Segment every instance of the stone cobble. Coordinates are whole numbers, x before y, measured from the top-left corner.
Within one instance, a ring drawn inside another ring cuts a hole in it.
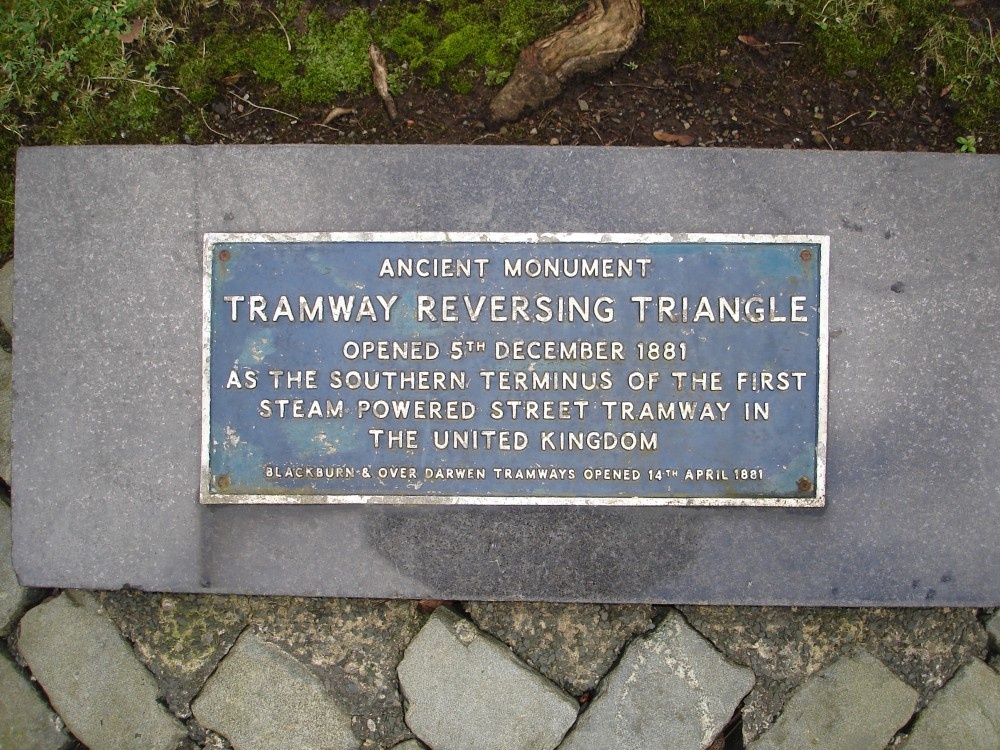
[[[1000,610],[997,610],[986,622],[986,627],[990,640],[990,644],[994,651],[1000,649]]]
[[[227,750],[262,747],[253,737],[311,747],[294,733],[299,726],[319,726],[316,720],[295,719],[290,694],[318,715],[340,717],[336,746],[374,750],[494,746],[475,738],[501,736],[509,729],[499,708],[525,698],[528,688],[509,688],[474,655],[481,650],[512,674],[527,676],[558,716],[529,721],[531,732],[550,727],[541,746],[631,748],[657,746],[667,721],[687,720],[690,729],[672,729],[673,747],[722,747],[717,736],[753,680],[775,674],[775,663],[801,678],[793,687],[765,696],[783,707],[751,749],[795,747],[802,737],[778,741],[789,725],[823,736],[825,744],[804,746],[858,748],[909,741],[908,750],[933,747],[939,732],[977,726],[969,717],[996,717],[1000,702],[993,692],[1000,675],[973,655],[949,683],[953,663],[971,651],[988,658],[986,624],[995,629],[996,615],[979,618],[974,610],[826,610],[767,608],[683,607],[686,617],[669,608],[614,608],[595,605],[455,605],[430,614],[426,603],[179,595],[125,592],[67,592],[26,612],[10,640],[11,653],[28,672],[8,664],[16,678],[0,679],[0,707],[32,695],[44,708],[37,727],[66,727],[87,747]],[[851,680],[892,708],[890,719],[873,718],[871,700],[834,701]],[[728,686],[695,664],[692,651],[732,674]],[[864,727],[873,737],[868,745],[849,734],[847,743],[836,744],[836,729]],[[559,688],[553,675],[587,690],[579,695],[584,710]],[[991,747],[990,723],[964,746]],[[437,689],[437,707],[420,719],[421,702]],[[918,709],[910,738],[894,733],[909,720],[915,704]],[[664,685],[680,675],[688,693],[671,693]],[[527,661],[527,655],[544,654],[547,676]],[[861,645],[874,645],[880,656],[861,654]],[[754,716],[748,703],[742,710],[743,723]],[[521,740],[496,747],[533,747]],[[142,739],[136,746],[123,739],[129,733]],[[706,722],[704,706],[714,706],[711,720]],[[919,695],[932,701],[921,713]],[[689,733],[698,744],[678,744]],[[32,675],[44,692],[26,682]],[[50,740],[59,748],[67,735]],[[60,718],[44,705],[46,697]]]
[[[846,654],[862,649],[886,664],[899,678],[918,691],[918,710],[970,658],[984,658],[988,650],[987,635],[974,609],[920,609],[784,607],[679,607],[691,624],[734,662],[753,668],[758,681],[746,700],[743,713],[743,736],[748,744],[770,726],[782,710],[792,691],[812,674]]]
[[[675,750],[703,750],[709,746],[729,721],[740,701],[753,686],[754,676],[751,670],[731,664],[675,612],[671,611],[651,635],[634,640],[627,648],[620,662],[601,682],[595,697],[562,746],[560,750],[588,750],[592,748],[619,748],[623,750],[642,750],[655,747],[669,747]]]
[[[0,498],[0,638],[7,636],[16,624],[18,620],[31,603],[37,599],[39,593],[19,585],[14,572],[11,555],[11,516],[9,506]]]
[[[216,669],[191,707],[200,724],[226,737],[235,750],[270,750],[281,746],[300,750],[355,750],[359,744],[351,730],[351,717],[323,687],[322,682],[294,657],[250,632],[244,632]]]
[[[111,620],[88,593],[65,593],[30,610],[19,622],[18,649],[59,715],[73,733],[92,750],[174,750],[186,735],[183,725],[157,701],[157,689],[153,675],[144,668]]]
[[[908,722],[916,706],[917,692],[900,680],[878,660],[863,651],[854,655],[840,657],[837,661],[812,675],[799,686],[789,699],[781,715],[770,729],[748,746],[746,750],[800,750],[804,748],[823,748],[827,750],[882,750],[900,728]]]
[[[71,740],[64,730],[61,720],[51,709],[42,695],[6,656],[0,654],[0,748],[15,750],[63,750]]]
[[[521,661],[504,645],[445,607],[439,607],[408,647],[398,669],[400,684],[406,703],[406,723],[420,739],[435,750],[462,750],[473,747],[483,750],[554,750],[576,719],[579,707],[578,702]]]
[[[917,720],[908,739],[903,745],[903,750],[936,750],[947,747],[961,748],[965,750],[995,750],[1000,747],[1000,675],[981,661],[974,659],[964,666],[940,692],[936,694]]]

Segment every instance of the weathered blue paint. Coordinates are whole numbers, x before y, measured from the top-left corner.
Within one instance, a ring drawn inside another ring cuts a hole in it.
[[[220,242],[211,247],[209,418],[208,464],[210,500],[240,502],[246,495],[273,495],[275,501],[354,502],[373,496],[465,497],[594,498],[694,499],[708,503],[765,498],[815,500],[822,477],[816,466],[825,397],[820,372],[825,326],[821,318],[822,247],[817,243],[717,242],[702,243],[316,242]],[[634,259],[631,278],[515,277],[505,274],[505,261],[586,260]],[[613,358],[513,359],[502,356],[510,344],[535,341],[620,342],[624,359]],[[474,259],[469,277],[379,278],[385,259],[443,259]],[[345,357],[353,342],[416,342],[421,359]],[[510,378],[579,373],[577,388],[499,390],[499,371],[511,372]],[[546,321],[544,298],[575,298],[593,308],[590,321]],[[788,391],[754,391],[749,375],[740,389],[739,373],[793,373]],[[419,390],[385,382],[388,371],[445,380],[443,389]],[[457,402],[455,418],[413,418],[417,402]],[[557,418],[525,419],[521,414],[527,402],[566,402]],[[678,385],[677,373],[718,373],[719,391]],[[525,297],[528,321],[490,320],[491,297],[503,298],[493,317],[512,317],[511,297]],[[387,432],[376,442],[371,430],[412,431],[417,448],[386,447]],[[315,372],[315,388],[289,387],[286,374],[275,389],[273,371]],[[480,448],[435,448],[435,439],[476,433]],[[674,345],[675,359],[640,360],[639,345]],[[388,409],[411,409],[409,417],[376,418],[361,402],[389,402]],[[740,299],[740,322],[719,322],[719,298]],[[557,450],[560,433],[586,433],[584,449]],[[353,304],[349,320],[332,321],[330,297]],[[676,320],[658,320],[656,298],[673,297]],[[456,296],[455,323],[442,320],[442,296]],[[653,417],[632,419],[608,402],[629,403],[635,418],[650,403]],[[256,294],[266,298],[263,316],[251,321],[249,300]],[[434,315],[418,315],[418,294],[435,297]],[[507,432],[512,448],[502,449],[482,431]],[[768,419],[745,419],[755,403],[768,403]],[[700,297],[709,297],[712,314],[694,319]],[[761,309],[766,317],[772,300],[777,321],[748,322]],[[372,389],[352,386],[366,377],[381,381]],[[632,390],[628,378],[648,383],[652,374],[659,382]],[[687,323],[680,318],[682,297],[690,299]],[[622,448],[623,435],[633,435],[640,447]],[[637,297],[650,297],[643,321]],[[476,323],[471,320],[481,295],[486,297]],[[763,478],[741,480],[743,470],[761,473]]]

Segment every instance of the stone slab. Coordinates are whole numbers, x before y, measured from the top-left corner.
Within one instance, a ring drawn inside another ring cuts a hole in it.
[[[991,605],[1000,603],[1000,582],[993,553],[1000,519],[993,511],[1000,467],[1000,349],[989,344],[1000,335],[998,156],[976,155],[579,148],[219,146],[23,148],[17,164],[14,454],[14,560],[23,582],[29,585],[416,598],[803,604]],[[198,504],[200,424],[201,241],[203,232],[292,232],[379,230],[789,233],[831,236],[830,375],[827,505],[822,510],[528,507],[203,507]]]

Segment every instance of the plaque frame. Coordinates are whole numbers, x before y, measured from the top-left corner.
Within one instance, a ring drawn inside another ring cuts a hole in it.
[[[288,232],[204,233],[202,245],[202,378],[200,503],[204,505],[406,505],[545,506],[632,506],[823,508],[826,500],[826,462],[828,419],[830,235],[797,234],[652,233],[551,232],[547,233],[419,231],[332,232]],[[632,496],[612,497],[579,496],[356,494],[222,494],[211,491],[211,357],[213,268],[213,246],[222,243],[347,243],[439,243],[545,244],[576,243],[620,245],[680,244],[811,244],[819,246],[817,373],[817,414],[815,482],[811,495],[796,497],[719,496],[663,497]]]

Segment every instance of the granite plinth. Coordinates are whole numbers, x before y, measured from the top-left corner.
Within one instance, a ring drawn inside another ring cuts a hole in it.
[[[1000,441],[1000,248],[996,195],[1000,194],[1000,158],[991,156],[660,149],[274,146],[270,147],[90,147],[21,149],[18,156],[16,213],[13,505],[14,562],[24,585],[414,598],[806,604],[989,605],[1000,602],[995,546],[1000,520],[994,511],[1000,474],[994,448]],[[201,409],[201,240],[204,232],[380,231],[669,232],[804,234],[831,236],[829,412],[825,509],[719,508],[202,506],[198,504]]]

